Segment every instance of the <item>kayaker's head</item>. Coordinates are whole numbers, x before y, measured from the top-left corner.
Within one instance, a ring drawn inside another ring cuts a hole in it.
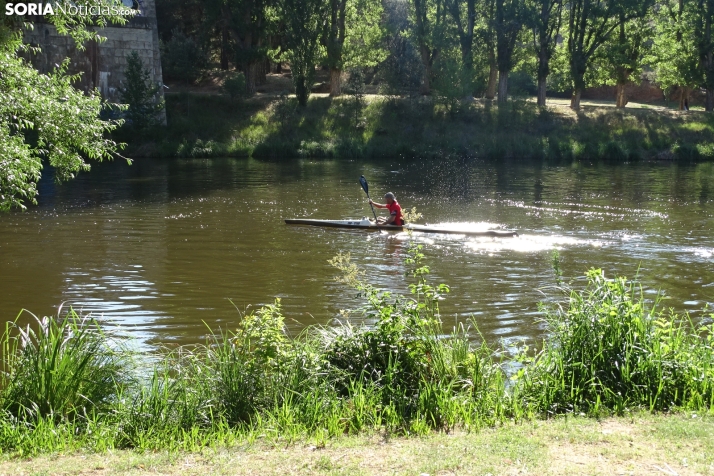
[[[396,201],[396,198],[394,194],[390,192],[388,192],[384,197],[387,204],[390,204]]]

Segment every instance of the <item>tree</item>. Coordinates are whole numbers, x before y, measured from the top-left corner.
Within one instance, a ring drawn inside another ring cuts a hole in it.
[[[476,0],[447,0],[447,7],[457,28],[463,68],[463,80],[466,91],[470,97],[473,93],[472,83],[474,63],[473,53],[474,33],[476,21]]]
[[[496,53],[495,14],[496,16],[496,0],[483,0],[481,3],[482,12],[481,16],[486,20],[482,24],[480,35],[487,49],[487,58],[489,69],[489,74],[485,98],[491,100],[495,98],[498,82],[498,65]]]
[[[120,92],[121,101],[129,107],[125,114],[129,124],[134,130],[141,131],[159,122],[159,115],[164,108],[164,101],[159,97],[160,86],[152,84],[150,71],[143,64],[138,52],[132,51],[126,57],[127,65],[125,76],[125,86]]]
[[[535,0],[529,5],[530,9],[528,14],[529,20],[529,26],[532,31],[533,39],[533,47],[538,60],[537,73],[538,89],[537,104],[542,107],[546,105],[547,79],[550,73],[550,62],[556,50],[558,37],[561,29],[562,21],[563,0]]]
[[[413,33],[418,46],[423,68],[422,81],[420,88],[420,93],[425,95],[431,93],[431,85],[432,69],[435,61],[439,55],[441,47],[441,43],[444,39],[444,33],[446,26],[446,15],[445,0],[411,0],[414,29]]]
[[[710,112],[714,110],[714,39],[712,36],[712,29],[714,21],[714,0],[695,0],[695,36],[699,61],[699,69],[703,81],[703,85],[706,91],[705,110]]]
[[[22,45],[22,30],[25,19],[19,17],[2,15],[0,19],[0,211],[16,207],[23,208],[29,203],[36,203],[37,182],[40,178],[44,159],[54,168],[57,181],[70,180],[77,172],[90,170],[89,160],[112,159],[123,146],[107,138],[107,134],[119,126],[122,121],[101,119],[100,113],[107,107],[96,90],[85,95],[71,85],[79,77],[67,75],[67,60],[50,74],[40,74],[19,55],[29,48]],[[47,15],[47,20],[53,23],[59,32],[71,36],[79,49],[89,40],[103,41],[92,26],[102,27],[110,23],[121,24],[127,20],[120,16],[65,15],[57,9],[54,15]],[[97,2],[76,0],[74,5],[96,5]],[[102,5],[117,6],[122,2],[101,1]],[[0,0],[0,11],[5,11],[5,0]]]
[[[205,5],[205,20],[207,28],[212,28],[219,32],[221,48],[221,65],[227,69],[228,64],[227,55],[228,50],[234,52],[236,65],[244,72],[246,80],[246,94],[253,95],[259,82],[260,70],[259,65],[268,59],[268,38],[270,30],[269,17],[271,0],[206,0]]]
[[[341,76],[345,68],[358,68],[375,66],[386,58],[386,52],[381,46],[384,35],[384,30],[381,25],[383,10],[380,0],[329,0],[329,12],[325,43],[327,55],[327,63],[330,69],[330,96],[336,97],[342,94]]]
[[[496,36],[496,41],[497,59],[499,75],[498,94],[498,101],[501,105],[507,101],[508,91],[508,76],[513,66],[513,56],[516,45],[516,41],[523,27],[523,20],[525,12],[525,4],[523,0],[495,0],[496,6],[495,28]]]
[[[626,86],[632,77],[640,74],[643,56],[643,44],[651,38],[650,19],[644,15],[629,21],[620,21],[617,35],[606,45],[605,52],[606,60],[612,71],[616,86],[616,106],[623,109],[627,103]]]
[[[162,63],[162,68],[164,76],[169,78],[182,80],[188,83],[194,83],[199,80],[203,72],[208,65],[208,55],[201,44],[195,38],[184,35],[181,30],[177,29],[172,32],[171,40],[161,43]]]
[[[571,102],[571,109],[580,109],[580,98],[586,85],[585,78],[586,73],[591,64],[595,54],[604,43],[609,40],[612,33],[620,25],[636,18],[643,17],[652,0],[569,0],[568,6],[569,10],[568,35],[567,42],[571,75],[573,80],[574,90]]]
[[[697,44],[694,27],[696,23],[693,10],[685,0],[668,0],[660,4],[653,18],[654,32],[650,55],[645,59],[647,63],[651,64],[655,73],[655,81],[667,94],[677,89],[679,93],[679,110],[685,110],[692,90],[702,83],[701,71],[698,67],[699,59],[697,52]]]
[[[282,0],[281,4],[285,27],[285,55],[291,66],[293,82],[298,102],[302,107],[306,107],[315,72],[315,68],[324,50],[318,39],[323,35],[325,24],[325,17],[328,11],[325,3],[321,0]]]

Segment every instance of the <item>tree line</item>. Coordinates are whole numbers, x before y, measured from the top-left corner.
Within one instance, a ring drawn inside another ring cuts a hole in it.
[[[532,78],[531,93],[537,95],[539,105],[546,105],[546,91],[571,92],[571,107],[578,110],[583,89],[593,85],[616,85],[618,107],[627,105],[626,85],[646,74],[668,94],[677,94],[681,109],[687,109],[691,94],[699,88],[705,92],[705,110],[714,111],[714,42],[712,38],[714,0],[156,0],[167,75],[195,81],[212,63],[225,70],[235,68],[244,73],[246,94],[253,94],[272,66],[289,64],[298,100],[305,105],[317,66],[330,70],[330,95],[341,96],[344,70],[368,68],[379,76],[380,84],[403,91],[413,89],[422,94],[440,94],[467,98],[480,96],[504,102],[514,88],[511,82],[522,83],[523,76]]]

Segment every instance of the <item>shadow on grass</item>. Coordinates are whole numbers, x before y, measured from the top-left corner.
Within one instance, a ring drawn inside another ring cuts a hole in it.
[[[252,157],[266,159],[317,158],[474,158],[492,160],[533,158],[555,163],[578,161],[632,162],[644,159],[661,159],[691,162],[714,159],[714,119],[703,113],[682,114],[663,111],[587,107],[576,113],[561,108],[543,109],[528,101],[514,100],[501,107],[484,100],[448,106],[433,98],[414,98],[382,96],[363,102],[347,95],[339,98],[313,97],[305,108],[300,108],[294,98],[288,96],[234,101],[222,96],[179,94],[167,97],[168,127],[149,130],[139,134],[123,131],[118,138],[130,142],[129,156],[176,157]]]

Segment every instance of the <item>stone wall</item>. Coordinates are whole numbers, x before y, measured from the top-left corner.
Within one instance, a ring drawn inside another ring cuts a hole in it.
[[[66,58],[70,58],[69,73],[81,73],[81,80],[75,85],[80,89],[87,91],[97,88],[105,99],[114,102],[119,102],[119,92],[124,86],[124,75],[126,67],[126,56],[133,51],[137,51],[145,66],[150,71],[152,79],[159,87],[163,97],[163,82],[155,5],[155,0],[141,0],[134,3],[135,8],[137,3],[141,13],[122,26],[113,26],[97,30],[99,34],[107,39],[103,43],[89,42],[83,50],[78,49],[73,40],[68,36],[58,34],[53,25],[41,22],[34,23],[34,28],[26,33],[25,38],[26,43],[41,47],[41,53],[31,55],[29,59],[40,72],[47,73]],[[161,121],[166,122],[165,112]]]

